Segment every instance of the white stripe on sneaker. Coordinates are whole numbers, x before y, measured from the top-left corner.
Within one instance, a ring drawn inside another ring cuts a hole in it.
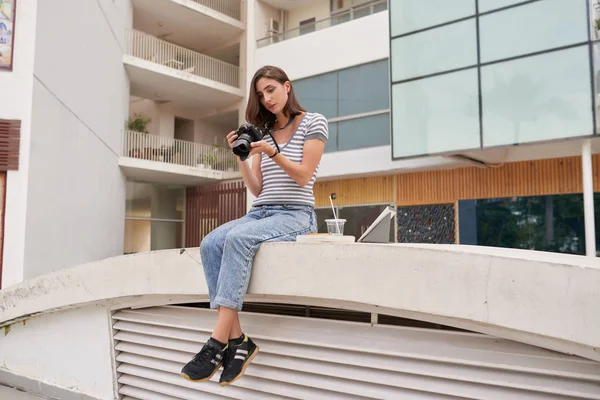
[[[247,358],[244,356],[240,355],[237,355],[233,358],[235,359],[244,360]]]

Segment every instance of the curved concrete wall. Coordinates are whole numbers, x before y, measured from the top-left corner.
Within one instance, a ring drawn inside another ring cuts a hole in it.
[[[600,361],[600,259],[527,251],[466,246],[284,243],[270,243],[263,245],[256,258],[247,301],[275,301],[339,307],[401,316],[459,327]],[[169,250],[116,257],[41,276],[0,291],[0,327],[33,315],[70,307],[109,301],[113,309],[139,304],[150,305],[202,300],[207,298],[207,290],[200,263],[198,248],[181,250]]]

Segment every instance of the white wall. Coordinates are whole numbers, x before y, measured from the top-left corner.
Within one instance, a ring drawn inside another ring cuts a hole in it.
[[[0,335],[0,367],[14,374],[82,394],[105,400],[114,399],[113,381],[111,359],[111,333],[107,308],[102,306],[89,306],[82,308],[39,316],[27,320],[26,324],[20,323],[13,324],[8,333]]]
[[[256,50],[254,67],[256,69],[265,64],[273,64],[283,68],[291,79],[303,78],[382,59],[389,57],[389,33],[388,12],[384,11],[365,17],[281,42],[263,47]]]
[[[256,21],[255,28],[255,35],[257,39],[264,38],[266,34],[268,27],[268,22],[270,18],[272,18],[280,23],[280,28],[282,28],[283,21],[281,21],[281,14],[280,10],[260,1],[256,1],[255,6],[256,17],[255,20]]]
[[[301,8],[293,9],[289,10],[288,13],[287,25],[286,29],[291,30],[299,27],[300,22],[314,17],[316,21],[320,21],[326,19],[330,17],[330,5],[329,0],[322,0],[308,6]]]
[[[62,268],[123,253],[125,204],[125,178],[117,164],[121,149],[123,127],[127,117],[129,97],[129,82],[123,66],[123,27],[131,25],[131,5],[129,0],[104,0],[89,2],[74,0],[59,0],[38,3],[38,11],[32,116],[31,155],[28,190],[24,267],[24,277],[28,278]]]
[[[159,119],[158,117],[159,113],[157,105],[154,101],[147,99],[141,99],[137,98],[135,99],[131,99],[129,106],[129,118],[133,119],[136,114],[147,117],[150,117],[151,120],[147,126],[148,133],[156,135],[160,135],[159,124]]]
[[[23,266],[25,235],[27,185],[29,166],[29,158],[31,123],[31,106],[33,87],[33,68],[36,31],[36,22],[37,0],[17,1],[16,23],[14,41],[13,71],[0,71],[0,90],[4,95],[0,96],[0,119],[21,119],[20,161],[19,169],[15,171],[8,171],[6,185],[6,198],[4,228],[5,241],[2,249],[3,253],[2,288],[23,281]]]
[[[323,180],[340,179],[360,176],[389,174],[401,172],[413,172],[421,170],[464,167],[466,165],[454,160],[442,157],[424,157],[411,159],[392,161],[391,156],[391,145],[329,153],[325,153],[322,157],[319,168],[318,179]]]

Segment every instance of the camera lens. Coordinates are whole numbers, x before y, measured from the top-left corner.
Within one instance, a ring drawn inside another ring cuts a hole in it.
[[[244,161],[248,156],[251,149],[251,146],[249,141],[245,138],[238,138],[234,143],[232,150],[235,155],[239,156],[242,161]]]

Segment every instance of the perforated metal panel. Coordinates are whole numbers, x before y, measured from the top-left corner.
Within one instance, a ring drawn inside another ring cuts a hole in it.
[[[178,376],[182,366],[198,351],[210,335],[216,319],[216,312],[205,309],[182,307],[155,307],[144,309],[120,311],[114,314],[115,343],[119,391],[123,399],[155,400],[194,399],[384,399],[545,399],[600,399],[600,364],[523,344],[479,334],[369,324],[363,323],[250,313],[240,313],[243,330],[260,346],[260,352],[241,379],[226,388],[218,385],[219,372],[207,383],[192,383]]]

